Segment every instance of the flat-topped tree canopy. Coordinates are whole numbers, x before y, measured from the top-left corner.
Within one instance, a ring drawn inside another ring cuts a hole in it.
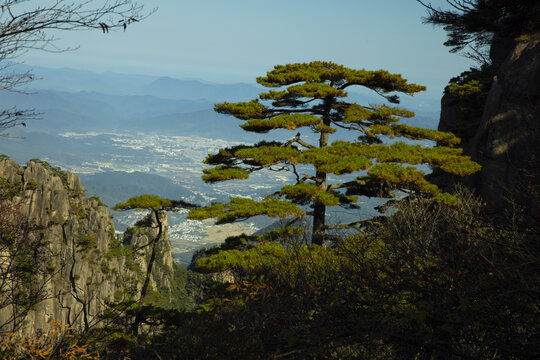
[[[400,74],[392,74],[385,70],[368,71],[363,69],[359,70],[350,69],[340,65],[330,62],[317,61],[309,63],[300,63],[285,65],[276,65],[273,71],[268,72],[267,76],[257,78],[257,82],[262,85],[268,87],[278,87],[290,85],[297,83],[311,84],[315,83],[322,84],[326,84],[337,90],[342,90],[352,85],[360,85],[369,88],[378,92],[388,93],[393,92],[401,92],[411,95],[417,92],[426,90],[425,86],[413,84],[408,84],[406,79],[402,78]]]
[[[163,210],[166,211],[177,211],[181,209],[192,208],[197,206],[181,200],[174,200],[163,198],[159,196],[152,194],[144,194],[130,198],[125,202],[116,204],[113,208],[113,210],[122,211],[120,210],[143,209],[147,209],[155,211]]]
[[[443,192],[424,178],[426,174],[415,165],[430,164],[455,175],[466,175],[479,170],[480,166],[461,154],[461,149],[455,147],[460,141],[453,134],[401,124],[399,119],[414,117],[414,112],[392,105],[399,104],[398,94],[412,95],[425,90],[424,86],[409,83],[401,75],[382,70],[355,70],[329,62],[318,61],[275,66],[266,76],[257,78],[259,84],[273,89],[259,95],[258,99],[246,102],[217,104],[214,109],[220,113],[231,115],[245,122],[240,125],[246,132],[265,133],[279,128],[297,132],[289,141],[262,141],[253,145],[239,145],[223,149],[207,157],[205,163],[215,167],[204,170],[203,180],[210,183],[236,179],[248,179],[251,173],[261,170],[288,171],[294,174],[295,181],[261,201],[234,199],[228,204],[218,204],[190,211],[190,217],[196,219],[217,218],[219,223],[231,222],[259,215],[286,217],[308,215],[313,216],[313,242],[320,245],[324,239],[326,230],[336,227],[325,223],[325,206],[355,207],[359,195],[392,198],[396,189],[445,202],[456,202],[457,198]],[[378,94],[390,104],[360,104],[345,101],[348,95],[346,89],[352,86],[363,86]],[[397,141],[391,144],[382,143],[385,138],[404,138],[412,140],[435,140],[441,145],[435,148],[425,148],[418,145]],[[329,140],[330,135],[338,137],[342,131],[358,131],[357,141]],[[327,174],[340,175],[358,173],[357,177],[349,175],[347,181],[328,184]],[[310,144],[301,137],[306,128],[320,136],[317,144]],[[310,165],[313,170],[308,174],[303,174]],[[340,229],[347,224],[339,224]]]

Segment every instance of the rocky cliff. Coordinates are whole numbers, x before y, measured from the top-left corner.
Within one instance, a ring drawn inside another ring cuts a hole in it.
[[[168,233],[167,212],[159,212],[160,223],[162,227],[162,238],[158,243],[156,250],[156,256],[150,279],[150,290],[146,297],[146,301],[150,302],[154,305],[164,308],[185,308],[192,305],[191,300],[186,289],[187,276],[189,276],[186,270],[173,260],[172,248],[168,238]],[[152,211],[132,227],[127,229],[123,236],[122,245],[130,248],[133,254],[134,264],[140,279],[144,281],[143,277],[146,272],[150,258],[152,249],[150,245],[159,233],[158,224],[155,218],[155,214]]]
[[[527,210],[529,219],[533,221],[537,218],[539,194],[540,124],[540,31],[532,34],[524,35],[517,39],[494,39],[491,49],[492,67],[486,73],[490,75],[489,81],[471,83],[469,78],[468,85],[488,85],[484,92],[485,96],[476,100],[476,108],[468,112],[459,111],[464,104],[448,93],[443,97],[439,130],[455,131],[462,137],[465,153],[469,155],[483,167],[480,173],[465,179],[465,184],[475,188],[478,194],[486,200],[490,212],[501,214],[515,201]],[[461,90],[474,90],[474,86],[465,89],[462,85]],[[463,114],[469,115],[464,120]]]
[[[100,316],[110,303],[137,298],[146,269],[150,246],[145,246],[157,233],[154,219],[149,218],[127,232],[123,239],[116,238],[108,208],[95,197],[86,198],[84,189],[78,177],[38,160],[29,161],[24,168],[3,155],[0,163],[0,331],[19,331],[23,333],[32,334],[47,330],[52,319],[67,324],[77,329],[86,330],[99,324]],[[153,291],[151,299],[165,305],[171,302],[178,269],[173,262],[170,242],[161,240],[158,259],[151,282]],[[162,223],[166,225],[166,214],[162,214]]]

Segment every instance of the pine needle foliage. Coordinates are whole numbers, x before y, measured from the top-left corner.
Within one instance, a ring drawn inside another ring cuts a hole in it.
[[[413,118],[414,112],[393,105],[399,103],[398,94],[412,95],[425,90],[424,86],[409,83],[401,75],[382,70],[356,70],[329,62],[316,61],[309,63],[300,63],[276,66],[266,76],[257,78],[259,84],[273,89],[248,102],[216,104],[214,109],[219,113],[231,115],[245,122],[240,127],[249,132],[264,133],[277,129],[300,131],[287,142],[261,142],[254,145],[240,145],[224,149],[207,157],[205,163],[215,167],[204,170],[203,180],[208,183],[236,179],[247,179],[251,173],[265,169],[277,171],[289,171],[295,175],[297,181],[259,202],[246,199],[233,199],[227,204],[216,204],[191,211],[189,217],[193,219],[217,218],[218,223],[231,222],[259,215],[286,217],[308,215],[313,216],[313,243],[321,244],[329,227],[325,222],[326,206],[352,207],[360,195],[372,197],[379,196],[392,198],[397,190],[433,198],[450,204],[458,201],[453,195],[443,193],[426,179],[424,174],[416,165],[428,164],[457,175],[466,175],[478,171],[480,166],[461,154],[461,149],[455,147],[460,141],[454,134],[399,124],[400,118]],[[348,87],[365,87],[380,95],[388,104],[376,105],[372,104],[364,105],[346,101]],[[390,144],[384,139],[436,140],[441,146],[433,148],[397,141]],[[359,135],[356,141],[337,140],[339,132],[356,131]],[[311,144],[304,140],[306,130],[319,135],[318,144]],[[329,184],[326,177],[330,174],[346,176],[346,181]],[[329,142],[330,134],[337,137],[335,142]],[[303,174],[311,167],[311,174]]]
[[[150,194],[145,194],[136,196],[129,199],[125,202],[116,204],[112,209],[120,211],[122,210],[139,209],[146,209],[156,211],[162,210],[169,211],[173,211],[184,208],[192,208],[196,206],[180,200],[172,200],[163,198],[156,195]]]

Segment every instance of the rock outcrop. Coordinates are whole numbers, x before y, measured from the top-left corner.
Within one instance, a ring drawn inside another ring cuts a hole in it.
[[[491,208],[496,211],[504,208],[509,197],[521,202],[525,201],[525,205],[529,210],[538,206],[528,200],[538,200],[538,182],[540,171],[540,32],[516,44],[497,72],[487,97],[481,121],[469,148],[472,158],[483,166],[482,170],[474,179],[474,185],[481,196],[488,202]]]
[[[18,331],[24,334],[37,334],[48,329],[52,320],[71,325],[75,329],[84,330],[96,326],[100,320],[100,316],[110,303],[137,298],[146,269],[149,246],[144,247],[157,232],[154,221],[150,220],[147,228],[140,226],[130,231],[123,241],[116,237],[108,208],[95,197],[85,198],[84,189],[78,177],[38,160],[29,161],[25,168],[3,156],[0,160],[0,203],[5,211],[0,218],[0,251],[2,260],[0,266],[0,331]],[[174,282],[175,267],[169,242],[167,237],[161,244],[152,282],[153,290],[170,289]],[[172,300],[170,290],[161,301]],[[22,248],[31,249],[34,253],[20,252]],[[9,227],[9,223],[18,221],[17,226]],[[166,225],[166,213],[162,221]]]
[[[168,239],[167,216],[167,212],[159,212],[162,238],[158,243],[156,250],[156,256],[150,279],[150,292],[147,296],[147,300],[158,306],[166,308],[174,308],[179,301],[185,300],[187,294],[178,288],[178,279],[180,276],[181,268],[173,259],[172,247]],[[152,248],[151,243],[157,236],[159,232],[158,223],[156,220],[154,212],[149,212],[144,218],[124,233],[122,242],[123,246],[129,246],[134,253],[134,261],[142,282],[147,269],[151,254]]]
[[[482,170],[477,174],[464,179],[465,184],[474,188],[487,203],[489,212],[500,215],[512,203],[516,203],[526,209],[530,220],[537,218],[540,189],[538,182],[540,170],[540,32],[520,37],[517,41],[505,39],[495,39],[491,51],[494,76],[479,117],[468,121],[475,126],[460,134],[463,138],[464,152],[482,165]],[[446,95],[443,99],[439,129],[453,131],[463,123],[456,111],[456,104],[445,104]]]

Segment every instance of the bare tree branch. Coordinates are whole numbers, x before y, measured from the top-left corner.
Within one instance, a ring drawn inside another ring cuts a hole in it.
[[[64,0],[41,1],[36,6],[29,1],[23,0],[2,0],[0,4],[0,90],[17,91],[18,87],[29,83],[35,79],[31,72],[19,72],[13,69],[14,64],[12,61],[30,50],[37,50],[59,52],[74,50],[74,48],[59,48],[55,46],[56,37],[50,32],[57,30],[67,31],[88,30],[98,29],[104,33],[119,30],[126,30],[128,26],[145,18],[153,13],[155,9],[147,13],[143,13],[143,6],[128,0],[87,0],[77,3]],[[0,134],[4,134],[5,130],[19,125],[26,126],[27,121],[37,118],[37,114],[32,110],[20,110],[12,109],[0,111]]]

